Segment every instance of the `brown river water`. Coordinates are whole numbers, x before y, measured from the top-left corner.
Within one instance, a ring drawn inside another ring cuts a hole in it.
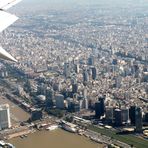
[[[103,145],[93,142],[87,138],[86,137],[71,133],[68,132],[60,129],[56,129],[58,130],[50,131],[41,131],[28,135],[28,137],[26,138],[21,139],[20,137],[9,140],[9,142],[13,144],[16,148],[103,148]]]

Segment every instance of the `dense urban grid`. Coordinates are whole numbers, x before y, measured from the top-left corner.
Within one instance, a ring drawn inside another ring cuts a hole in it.
[[[14,57],[20,62],[16,63],[8,63],[1,60],[0,67],[0,92],[2,96],[20,105],[24,109],[31,114],[30,119],[26,122],[30,123],[43,118],[48,114],[58,117],[58,119],[62,119],[82,126],[82,122],[75,122],[85,119],[90,122],[87,127],[89,136],[96,135],[93,131],[102,133],[104,137],[100,136],[101,141],[108,145],[116,144],[122,147],[128,147],[135,146],[133,142],[120,139],[120,134],[128,134],[132,137],[143,139],[144,143],[143,148],[147,145],[148,132],[147,128],[148,122],[148,26],[148,4],[131,4],[129,1],[128,5],[118,7],[105,5],[88,5],[84,7],[80,5],[76,7],[67,8],[51,9],[44,8],[44,11],[37,7],[37,11],[27,11],[22,7],[20,14],[21,18],[18,22],[1,34],[0,39],[2,45],[11,52]],[[107,135],[106,132],[112,132],[112,134]],[[3,128],[0,122],[0,129]],[[119,133],[119,138],[115,135]]]

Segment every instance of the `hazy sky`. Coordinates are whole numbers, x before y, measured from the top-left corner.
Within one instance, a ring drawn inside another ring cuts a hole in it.
[[[113,3],[111,4],[119,3],[117,4],[124,3],[129,3],[129,2],[134,4],[135,3],[147,3],[148,1],[148,0],[24,0],[22,1],[27,2],[32,3],[30,2],[40,3],[41,1],[41,3],[45,2],[52,3],[67,3],[72,4],[70,3],[85,4],[89,4],[89,3],[93,4],[94,2],[94,4],[99,3],[97,4],[102,3],[106,3],[110,4]]]
[[[25,10],[29,12],[30,11],[34,10],[51,9],[70,9],[72,8],[77,9],[79,5],[80,7],[85,7],[86,5],[91,7],[91,5],[93,5],[95,6],[96,4],[104,7],[116,7],[116,8],[120,7],[124,8],[130,7],[131,9],[135,7],[135,5],[139,7],[140,6],[147,8],[148,8],[148,0],[22,0],[17,6],[16,4],[17,9],[21,11],[21,10]]]
[[[48,3],[48,4],[57,6],[58,7],[60,5],[70,5],[68,6],[72,5],[70,6],[77,5],[92,5],[97,4],[112,5],[122,5],[120,6],[129,5],[139,5],[143,4],[144,5],[148,5],[148,0],[24,0],[20,3],[25,4],[31,5],[34,4],[34,5],[37,4],[35,5],[39,4],[44,5]]]

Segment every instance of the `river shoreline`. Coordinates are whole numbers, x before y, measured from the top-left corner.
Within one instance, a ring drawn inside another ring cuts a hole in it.
[[[38,131],[34,133],[30,133],[28,136],[23,138],[19,137],[8,140],[8,142],[12,143],[16,148],[36,148],[44,147],[45,148],[49,148],[49,146],[50,144],[50,147],[59,148],[57,147],[64,148],[76,148],[74,147],[81,148],[99,148],[103,148],[104,145],[96,143],[90,140],[90,139],[83,136],[77,135],[79,134],[74,134],[66,131],[59,128],[60,129],[58,129],[51,131]]]

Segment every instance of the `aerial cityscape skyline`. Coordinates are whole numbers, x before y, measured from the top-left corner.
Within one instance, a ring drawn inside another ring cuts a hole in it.
[[[17,15],[20,19],[0,34],[0,44],[19,61],[15,63],[0,60],[0,141],[0,145],[25,148],[26,145],[29,148],[42,146],[45,148],[51,145],[59,148],[58,144],[63,148],[67,148],[70,143],[79,143],[78,148],[116,147],[125,148],[135,147],[138,148],[147,148],[148,142],[148,74],[148,0],[129,0],[121,1],[115,0],[103,1],[77,0],[33,1],[25,0],[8,11]],[[60,141],[65,138],[70,139],[63,143]],[[43,139],[45,134],[44,144],[37,139]],[[6,110],[3,106],[7,107],[7,114],[3,115]],[[7,120],[11,120],[11,124],[7,125]],[[7,126],[3,126],[4,120]],[[74,135],[76,140],[73,142]],[[57,135],[61,136],[61,140]],[[52,133],[53,129],[55,133]]]

